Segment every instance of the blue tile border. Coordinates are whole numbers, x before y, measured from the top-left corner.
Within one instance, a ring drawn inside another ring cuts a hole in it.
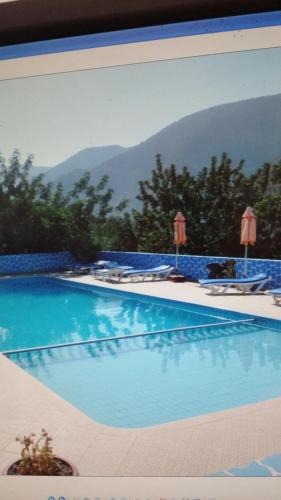
[[[130,265],[137,268],[148,268],[164,264],[171,265],[175,265],[176,256],[172,254],[142,253],[132,252],[102,251],[97,253],[97,258],[100,259],[116,261],[121,264]],[[243,273],[244,262],[243,258],[223,257],[184,255],[179,255],[179,270],[189,281],[196,281],[208,277],[206,266],[212,262],[223,262],[226,260],[232,259],[236,261],[236,269],[238,277],[242,277]],[[261,273],[266,273],[271,276],[272,280],[268,283],[268,288],[275,288],[281,286],[281,260],[259,259],[248,259],[248,272],[249,276]]]
[[[27,254],[7,255],[0,256],[0,274],[11,274],[41,271],[50,271],[63,270],[69,265],[75,263],[75,259],[70,252],[63,252]],[[134,252],[101,251],[97,253],[97,259],[118,261],[118,263],[132,266],[136,268],[148,268],[164,264],[175,266],[175,254],[169,254],[146,253]],[[223,262],[229,258],[223,257],[179,255],[179,270],[188,280],[196,282],[200,279],[207,277],[207,272],[206,265],[212,262]],[[264,272],[271,276],[272,280],[269,284],[270,288],[281,287],[281,260],[253,259],[248,259],[248,274],[252,275]],[[242,277],[243,269],[243,258],[234,258],[238,277]]]
[[[0,256],[0,274],[11,274],[35,272],[54,271],[59,271],[65,269],[67,265],[71,265],[75,260],[71,253],[66,251],[66,252],[43,253],[27,254],[5,255]]]

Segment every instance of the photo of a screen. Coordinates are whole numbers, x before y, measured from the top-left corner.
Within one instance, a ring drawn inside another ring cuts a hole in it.
[[[280,11],[155,27],[0,47],[0,342],[1,392],[4,403],[1,410],[0,463],[6,475],[78,475],[84,477],[272,477],[281,475],[280,394],[281,359],[280,354],[281,312],[281,44]]]

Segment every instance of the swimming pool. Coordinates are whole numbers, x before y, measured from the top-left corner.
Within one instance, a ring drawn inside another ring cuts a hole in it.
[[[103,289],[96,286],[84,286],[54,278],[19,278],[0,280],[0,351],[38,346],[82,341],[91,338],[100,338],[152,331],[165,330],[173,328],[211,323],[218,323],[233,316],[222,312],[209,311],[172,301],[153,299],[133,294]]]
[[[35,278],[31,280],[10,280],[0,284],[1,330],[7,332],[2,338],[1,351],[43,344],[54,344],[81,339],[96,339],[157,330],[178,329],[174,332],[127,338],[9,355],[12,360],[96,421],[108,425],[118,427],[145,427],[169,422],[281,396],[281,322],[256,318],[248,323],[239,321],[252,318],[237,313],[137,295],[119,291],[102,290],[98,287],[82,287],[52,279]],[[25,308],[12,324],[8,320],[8,310],[12,307]],[[34,326],[37,315],[36,336],[32,334]],[[57,299],[59,305],[58,310],[52,308]]]

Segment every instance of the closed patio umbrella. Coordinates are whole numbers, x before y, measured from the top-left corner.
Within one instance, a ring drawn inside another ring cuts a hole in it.
[[[256,242],[256,218],[251,207],[247,207],[242,217],[241,223],[241,227],[240,244],[245,245],[244,264],[244,274],[247,275],[247,265],[248,249],[248,245],[254,245]]]
[[[185,219],[182,213],[178,212],[174,220],[174,242],[176,246],[176,269],[178,269],[178,261],[179,249],[179,245],[184,244],[185,244],[187,240],[186,236],[185,227]]]

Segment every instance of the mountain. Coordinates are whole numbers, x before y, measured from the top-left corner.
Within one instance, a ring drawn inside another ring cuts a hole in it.
[[[47,174],[47,172],[53,167],[31,167],[30,172],[30,176],[33,177],[37,176],[41,174]]]
[[[65,186],[65,188],[70,185],[72,180],[74,182],[80,178],[86,171],[92,171],[98,165],[112,158],[125,151],[127,149],[117,145],[106,146],[86,148],[78,152],[57,165],[49,169],[45,176],[46,182],[58,182],[62,181]],[[69,177],[71,174],[71,181]]]
[[[136,205],[135,197],[138,192],[138,180],[151,179],[151,172],[155,165],[155,155],[160,153],[165,167],[173,163],[180,169],[184,166],[188,167],[192,174],[196,174],[202,167],[210,165],[210,158],[215,155],[220,157],[223,152],[227,152],[235,165],[241,159],[245,160],[245,172],[250,173],[267,161],[271,161],[281,156],[281,94],[256,98],[220,105],[186,116],[178,121],[171,124],[140,144],[122,152],[94,167],[91,171],[91,179],[94,184],[106,173],[109,177],[109,186],[114,189],[114,204],[125,197],[131,199],[131,206]],[[60,179],[63,183],[67,182],[67,178],[61,175]]]

